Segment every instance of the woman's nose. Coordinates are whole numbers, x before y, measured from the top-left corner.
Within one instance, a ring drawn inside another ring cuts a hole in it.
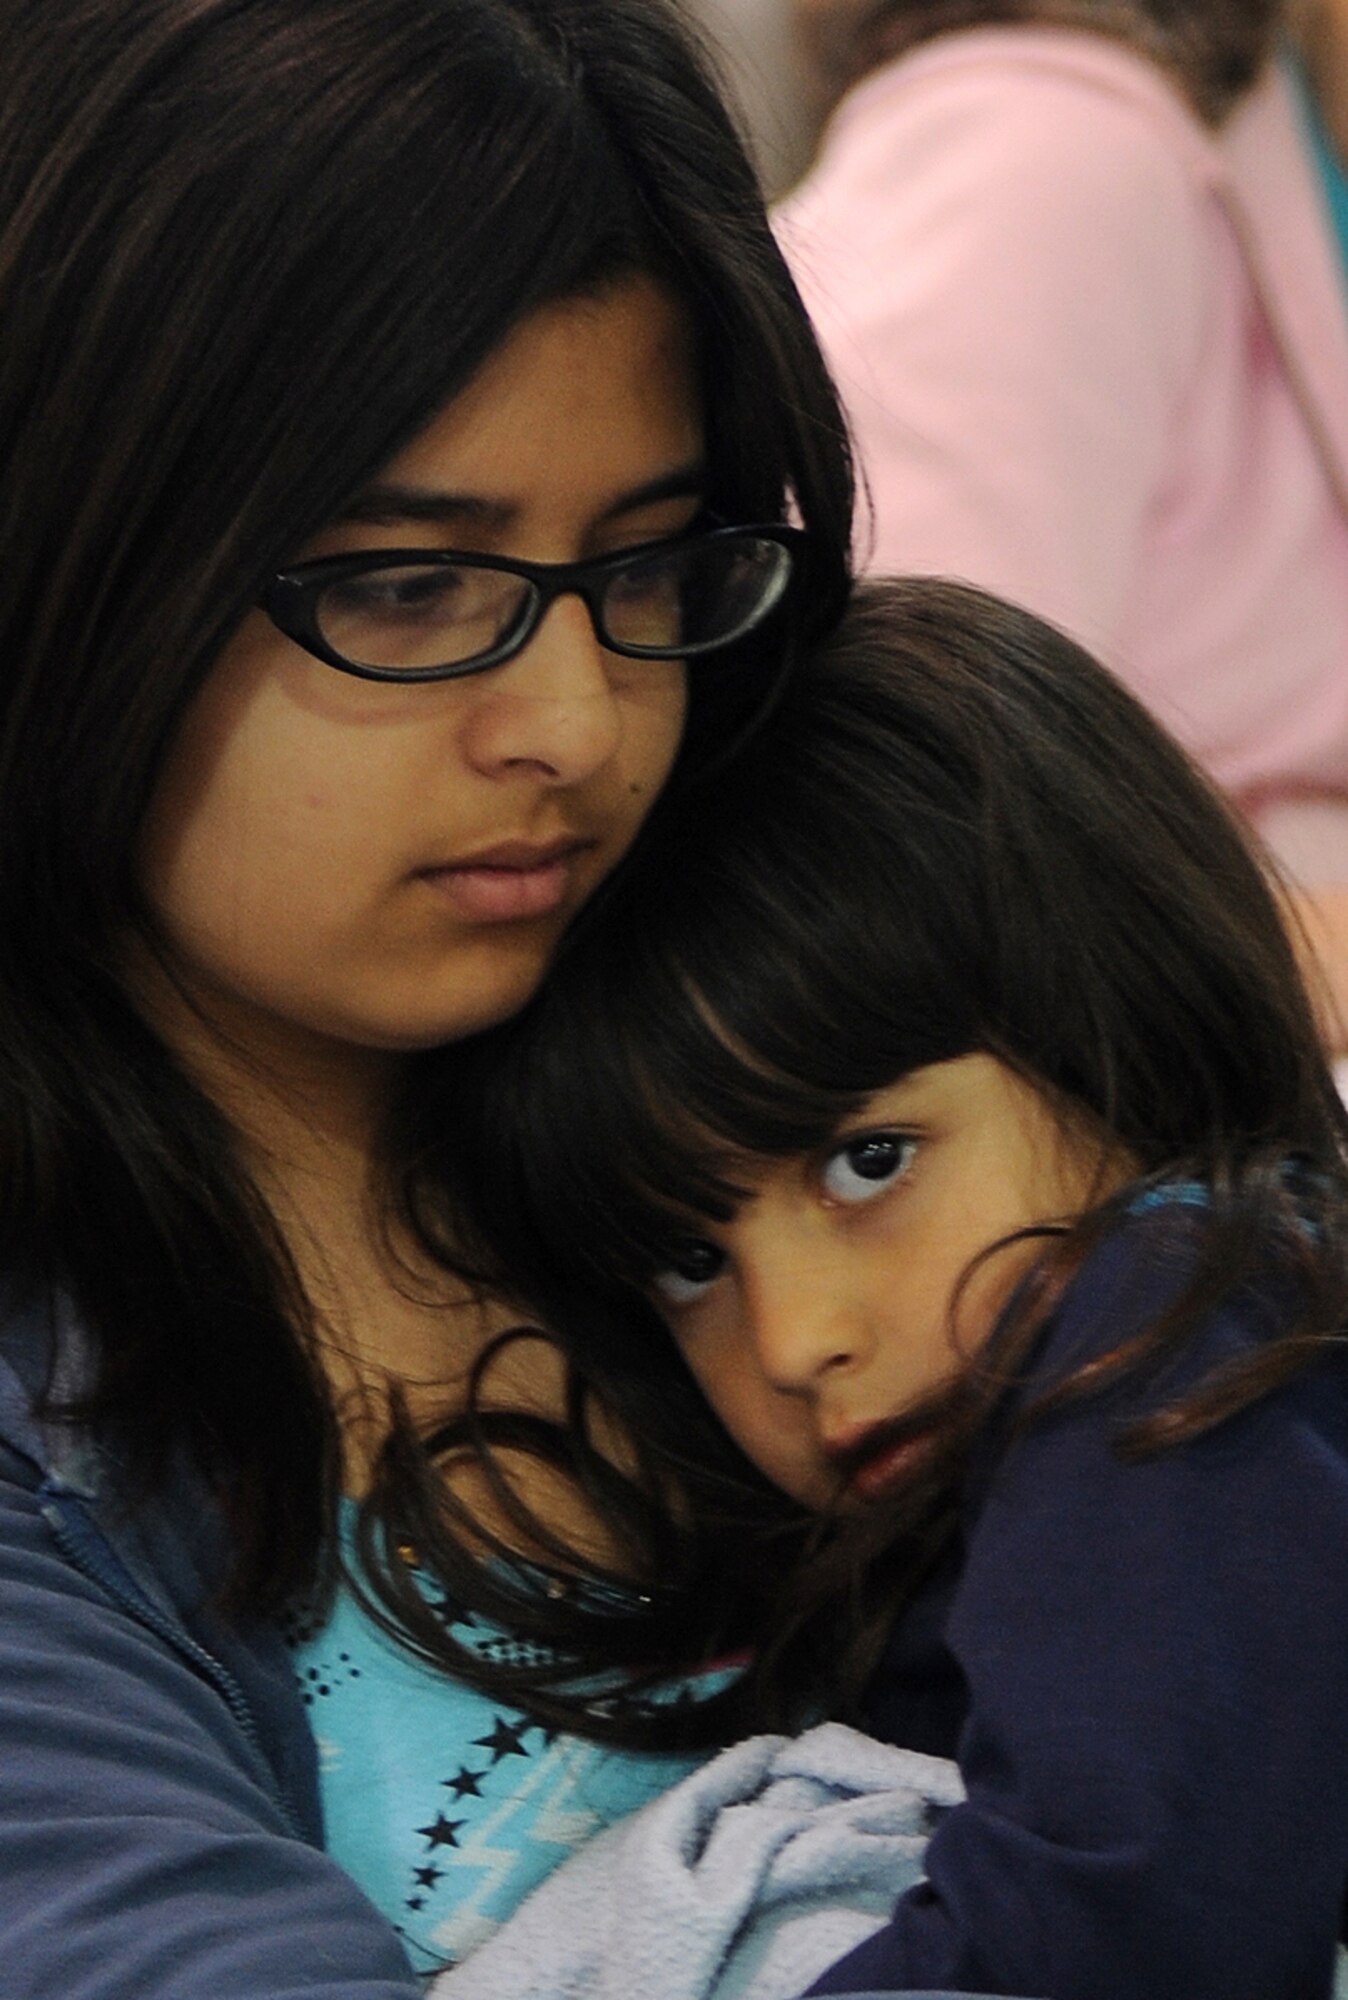
[[[610,676],[608,658],[595,632],[586,605],[574,594],[559,597],[550,607],[523,651],[499,668],[491,670],[476,685],[465,731],[466,754],[473,767],[490,774],[532,766],[549,783],[562,786],[584,782],[616,755],[622,735],[622,708]]]

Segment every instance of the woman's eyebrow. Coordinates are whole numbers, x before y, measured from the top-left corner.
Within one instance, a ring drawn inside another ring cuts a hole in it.
[[[514,503],[490,500],[485,497],[379,482],[358,493],[336,516],[337,522],[376,525],[393,525],[400,522],[463,522],[491,528],[506,528],[517,511]]]
[[[600,518],[610,519],[668,499],[699,497],[705,492],[708,477],[706,463],[700,459],[689,462],[620,495]]]
[[[395,482],[377,481],[358,494],[338,513],[337,521],[392,526],[400,522],[453,524],[458,522],[495,530],[507,529],[521,510],[518,501],[433,489]],[[599,518],[607,521],[668,499],[700,496],[705,489],[707,474],[704,462],[697,460],[678,466],[616,496]]]

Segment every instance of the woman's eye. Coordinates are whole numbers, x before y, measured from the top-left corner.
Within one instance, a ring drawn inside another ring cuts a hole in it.
[[[823,1187],[829,1197],[845,1204],[858,1205],[874,1199],[911,1168],[919,1142],[909,1134],[886,1131],[859,1134],[840,1146],[825,1162],[821,1178]]]
[[[684,1306],[700,1298],[722,1273],[726,1262],[725,1253],[714,1244],[702,1239],[693,1239],[679,1246],[666,1265],[655,1272],[650,1281],[650,1289],[658,1302],[673,1306]]]
[[[331,617],[439,617],[456,615],[464,594],[461,579],[451,568],[419,569],[409,568],[362,573],[330,585],[324,594],[323,609]]]

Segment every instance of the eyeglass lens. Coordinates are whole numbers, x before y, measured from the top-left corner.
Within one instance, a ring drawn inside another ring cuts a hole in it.
[[[532,624],[542,594],[531,581],[510,573],[467,564],[406,563],[333,580],[319,596],[314,613],[323,638],[334,651],[357,664],[393,670],[413,670],[463,664],[507,646]],[[746,536],[675,545],[598,575],[592,595],[600,638],[618,651],[661,656],[692,654],[728,643],[751,628],[779,599],[788,579],[791,558],[781,545],[765,538]]]

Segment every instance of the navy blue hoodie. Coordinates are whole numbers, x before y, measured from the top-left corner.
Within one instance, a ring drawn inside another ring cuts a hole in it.
[[[1348,1356],[1342,1348],[1205,1436],[1137,1462],[1119,1455],[1119,1429],[1286,1328],[1285,1292],[1256,1284],[1231,1297],[1170,1366],[1017,1432],[1013,1419],[1035,1387],[1129,1339],[1173,1297],[1206,1222],[1202,1204],[1182,1192],[1133,1216],[1088,1259],[1047,1326],[1030,1385],[987,1440],[970,1478],[960,1546],[899,1623],[871,1690],[866,1725],[885,1739],[958,1759],[969,1797],[945,1816],[928,1844],[928,1881],[900,1899],[892,1923],[816,1982],[815,1995],[935,1988],[1077,2000],[1327,2000],[1348,1877]]]

